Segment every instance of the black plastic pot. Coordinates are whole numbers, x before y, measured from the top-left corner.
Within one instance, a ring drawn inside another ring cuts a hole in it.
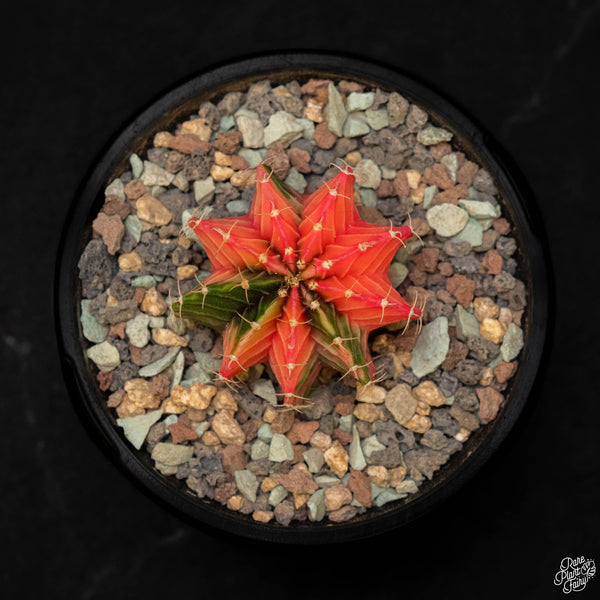
[[[480,469],[505,438],[517,420],[531,391],[543,357],[549,311],[549,283],[540,220],[533,218],[531,199],[524,183],[498,147],[486,134],[447,100],[412,78],[380,65],[347,56],[306,53],[282,53],[252,58],[214,68],[179,85],[150,104],[108,145],[84,180],[71,208],[65,225],[57,263],[55,293],[56,323],[65,376],[74,405],[87,427],[109,457],[151,496],[195,523],[254,539],[290,543],[319,543],[347,541],[377,534],[402,525],[438,506]],[[232,512],[215,502],[195,498],[183,484],[156,471],[147,452],[134,450],[123,436],[106,404],[86,355],[78,314],[81,293],[78,276],[77,263],[91,235],[91,223],[102,205],[104,187],[127,169],[130,152],[142,153],[151,143],[156,132],[168,129],[200,103],[265,78],[277,83],[293,80],[304,81],[311,77],[353,80],[391,91],[397,91],[411,101],[420,105],[442,126],[454,133],[453,144],[488,169],[498,186],[504,214],[508,214],[515,227],[520,263],[519,277],[526,283],[529,296],[524,317],[525,344],[519,359],[519,368],[506,392],[508,400],[496,420],[472,434],[462,451],[453,456],[408,502],[398,501],[373,509],[342,524],[295,522],[286,527],[274,523],[258,524],[251,517]]]

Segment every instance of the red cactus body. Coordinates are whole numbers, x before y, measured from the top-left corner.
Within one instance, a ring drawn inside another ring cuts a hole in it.
[[[256,191],[248,214],[242,217],[215,219],[190,218],[188,225],[202,243],[213,266],[213,271],[197,288],[173,305],[177,314],[223,331],[224,354],[220,377],[228,380],[255,364],[268,361],[281,387],[284,404],[300,405],[323,364],[327,364],[365,384],[373,380],[375,370],[367,345],[367,334],[374,329],[395,322],[421,318],[420,309],[407,303],[391,285],[387,273],[393,256],[412,234],[411,227],[376,226],[361,219],[353,201],[354,176],[350,167],[346,167],[312,194],[302,195],[289,188],[268,167],[258,165]]]

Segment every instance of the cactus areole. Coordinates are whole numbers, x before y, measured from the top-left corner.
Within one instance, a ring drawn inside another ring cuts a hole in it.
[[[176,315],[223,332],[223,359],[218,379],[228,381],[258,363],[268,363],[280,385],[284,404],[301,405],[323,365],[327,365],[365,385],[374,380],[376,370],[367,344],[369,331],[396,322],[405,322],[422,317],[420,309],[406,302],[390,283],[387,273],[395,253],[413,233],[410,227],[377,226],[360,219],[353,197],[355,175],[347,165],[333,178],[311,194],[303,195],[290,188],[267,166],[259,164],[256,174],[256,190],[248,214],[238,217],[207,219],[202,216],[189,218],[188,228],[201,242],[214,269],[196,288],[172,304]]]

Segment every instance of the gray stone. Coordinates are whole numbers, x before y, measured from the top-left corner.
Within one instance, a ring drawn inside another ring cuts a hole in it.
[[[349,463],[352,468],[361,471],[367,466],[367,464],[362,450],[360,437],[356,425],[352,426],[352,434],[353,438],[349,446],[348,452],[349,456]]]
[[[285,183],[302,194],[306,188],[307,182],[305,177],[295,168],[291,167],[287,177],[286,176]]]
[[[330,82],[328,89],[328,101],[326,109],[326,116],[328,127],[331,131],[339,137],[342,137],[344,124],[347,117],[347,112],[340,94],[334,85]]]
[[[356,92],[351,92],[347,98],[346,109],[349,113],[359,111],[363,111],[371,107],[373,103],[374,99],[374,92],[366,92],[362,93]]]
[[[453,136],[452,133],[442,128],[429,125],[421,130],[417,135],[417,141],[426,146],[437,144],[441,142],[447,142],[451,140]]]
[[[469,219],[468,212],[458,206],[448,203],[444,203],[433,206],[427,210],[426,217],[428,224],[440,235],[444,237],[452,237],[459,233],[466,225]]]
[[[452,237],[452,241],[455,243],[468,242],[473,247],[480,246],[483,241],[483,232],[484,230],[482,224],[476,219],[469,217],[465,225],[461,231]]]
[[[308,469],[311,473],[318,473],[323,466],[324,462],[324,457],[323,453],[319,448],[312,447],[303,452],[303,457],[307,465]]]
[[[512,361],[517,357],[523,346],[524,340],[523,330],[512,322],[509,323],[500,348],[500,354],[503,361],[508,362]]]
[[[257,433],[257,437],[269,445],[274,435],[269,424],[264,422],[259,428]]]
[[[244,215],[248,212],[249,208],[249,204],[247,200],[239,199],[229,201],[226,205],[226,208],[229,213],[233,215]]]
[[[144,171],[140,178],[146,187],[159,186],[167,186],[171,184],[175,176],[174,174],[170,173],[165,169],[150,161],[144,161]]]
[[[399,262],[393,262],[390,266],[388,273],[388,277],[393,287],[398,287],[405,279],[408,274],[408,268],[403,264]]]
[[[268,502],[271,506],[275,507],[278,505],[287,497],[288,493],[284,486],[280,485],[270,491]]]
[[[396,92],[392,92],[389,97],[387,105],[388,113],[389,115],[390,127],[394,128],[404,123],[409,107],[409,101]]]
[[[129,158],[130,165],[132,170],[132,174],[134,179],[138,179],[142,175],[144,168],[143,162],[137,154],[132,153]]]
[[[432,201],[435,196],[440,191],[436,185],[430,185],[425,188],[424,192],[423,201],[423,209],[429,209]]]
[[[478,219],[494,219],[500,216],[500,211],[499,207],[495,206],[490,202],[465,199],[459,199],[459,205],[466,209],[471,217]]]
[[[142,231],[142,223],[137,215],[128,215],[124,221],[124,225],[125,229],[130,236],[134,239],[136,243],[140,242]]]
[[[178,353],[181,351],[179,347],[173,347],[168,349],[165,355],[157,360],[145,366],[139,370],[139,377],[151,377],[160,373],[170,366],[174,361]]]
[[[459,167],[459,163],[458,158],[456,153],[452,152],[442,157],[440,161],[445,167],[451,180],[456,184],[457,178],[457,174]]]
[[[379,109],[375,110],[370,109],[365,111],[366,120],[370,128],[377,131],[389,126],[389,121],[388,112],[384,107]]]
[[[405,493],[398,493],[395,489],[391,488],[386,488],[377,495],[373,503],[375,506],[380,507],[392,501],[399,500],[404,498],[409,494]]]
[[[238,153],[238,155],[245,159],[248,163],[250,168],[253,168],[260,164],[264,158],[265,154],[260,152],[260,151],[248,148],[241,148]]]
[[[266,442],[261,439],[257,439],[252,443],[250,455],[252,460],[260,460],[269,457],[269,446]]]
[[[239,491],[243,496],[252,502],[256,501],[259,483],[256,475],[249,470],[239,470],[234,472],[235,481]]]
[[[140,449],[151,427],[159,420],[163,413],[162,409],[158,409],[143,414],[125,418],[120,418],[116,420],[117,425],[121,427],[125,436],[136,449]]]
[[[409,494],[418,492],[418,487],[415,481],[411,479],[404,479],[400,484],[395,487],[396,491],[401,494]]]
[[[160,442],[153,448],[151,455],[152,459],[165,465],[172,466],[176,466],[184,463],[188,461],[192,458],[194,451],[194,447],[176,444]]]
[[[412,395],[410,386],[404,383],[400,383],[390,390],[386,396],[385,403],[386,408],[390,411],[395,420],[400,424],[407,422],[415,413],[417,405],[417,399]]]
[[[268,125],[264,130],[264,144],[267,148],[278,142],[282,143],[284,146],[301,137],[303,133],[303,126],[297,122],[296,118],[291,114],[284,111],[278,111],[270,117]]]
[[[363,454],[365,456],[368,458],[375,452],[383,450],[386,448],[383,444],[379,442],[376,435],[371,435],[364,439],[363,439],[361,443]]]
[[[455,309],[456,329],[457,338],[465,342],[469,336],[479,336],[480,325],[475,316],[459,304],[457,304]]]
[[[275,405],[277,404],[277,398],[275,390],[273,383],[269,380],[263,379],[259,379],[251,384],[251,388],[253,393],[257,396],[263,399],[268,401],[270,404]]]
[[[195,181],[193,187],[195,200],[199,206],[203,206],[209,203],[213,198],[215,190],[215,182],[209,175],[207,178]]]
[[[150,319],[145,313],[140,313],[126,323],[125,332],[131,344],[137,348],[141,348],[147,345],[150,339],[150,332],[148,327]]]
[[[357,184],[362,187],[375,189],[381,184],[381,172],[378,166],[370,159],[362,159],[356,166],[354,170],[354,176],[355,174]]]
[[[116,368],[121,362],[118,349],[106,340],[89,348],[86,353],[89,358],[94,362],[100,371],[109,372]]]
[[[309,511],[310,519],[316,522],[321,521],[324,517],[326,512],[325,495],[325,489],[319,489],[311,495],[307,502],[307,507]]]
[[[86,299],[81,300],[81,309],[80,320],[82,327],[82,333],[87,340],[96,344],[103,342],[106,338],[109,331],[109,327],[99,323],[97,319],[89,312],[92,300]]]
[[[105,196],[109,196],[112,195],[117,196],[124,201],[125,199],[124,185],[120,178],[115,178],[105,189]]]
[[[348,138],[352,138],[362,136],[368,134],[370,130],[369,125],[365,117],[362,113],[350,113],[345,120],[343,128],[343,135]]]
[[[260,148],[264,146],[264,128],[259,118],[257,113],[243,109],[242,109],[236,113],[236,122],[239,130],[242,134],[243,146],[246,148]]]
[[[410,366],[414,374],[420,378],[434,371],[444,361],[449,349],[448,319],[444,316],[440,316],[433,321],[424,326],[418,338],[412,353],[411,362]]]
[[[289,439],[284,435],[280,433],[274,433],[271,442],[269,450],[269,460],[276,462],[281,462],[291,460],[294,458],[294,452],[293,447]]]

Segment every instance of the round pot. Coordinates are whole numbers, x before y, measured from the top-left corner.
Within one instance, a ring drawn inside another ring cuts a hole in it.
[[[548,279],[540,221],[532,218],[532,205],[524,184],[501,151],[486,134],[447,100],[412,78],[381,65],[347,56],[310,53],[283,53],[252,58],[220,66],[196,76],[164,94],[138,114],[109,144],[84,179],[68,214],[60,245],[55,282],[55,302],[56,324],[64,373],[75,408],[108,457],[145,491],[168,507],[197,524],[260,540],[290,543],[318,543],[347,541],[377,534],[402,525],[438,506],[481,468],[505,438],[517,420],[531,391],[543,357],[548,313]],[[465,443],[464,448],[442,466],[431,481],[425,481],[409,501],[392,502],[339,524],[305,521],[283,526],[273,523],[258,523],[249,516],[233,512],[216,502],[195,498],[180,481],[160,474],[154,467],[148,453],[133,449],[119,429],[94,376],[93,367],[87,357],[78,313],[81,294],[77,263],[91,234],[91,223],[104,201],[103,192],[108,183],[128,168],[128,157],[132,152],[141,153],[149,146],[157,132],[167,130],[202,101],[218,97],[227,92],[246,88],[250,83],[268,78],[275,84],[292,80],[307,81],[310,77],[353,80],[389,91],[396,91],[426,110],[436,122],[454,134],[453,143],[467,155],[475,157],[494,178],[504,210],[514,225],[520,263],[519,273],[527,288],[528,301],[523,318],[525,337],[518,368],[506,391],[507,400],[495,420],[474,432]]]

